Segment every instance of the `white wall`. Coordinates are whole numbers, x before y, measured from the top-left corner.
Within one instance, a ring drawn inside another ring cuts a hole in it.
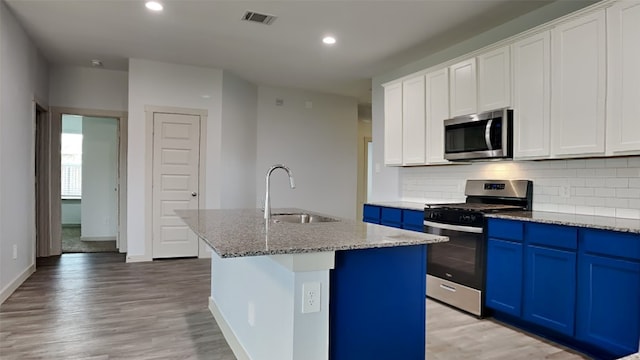
[[[150,200],[145,198],[146,179],[145,168],[147,142],[152,141],[152,136],[146,132],[145,105],[177,107],[208,110],[206,142],[206,185],[205,203],[199,206],[209,208],[220,208],[221,204],[220,158],[221,154],[221,106],[223,74],[221,70],[180,65],[130,58],[129,65],[128,149],[127,200],[128,205],[127,222],[128,256],[143,259],[151,259],[151,254],[145,253],[145,209]]]
[[[475,163],[470,165],[405,168],[401,170],[402,190],[402,199],[421,202],[439,200],[464,200],[463,190],[466,179],[526,179],[534,181],[534,210],[640,219],[640,157],[621,158],[557,160],[549,161],[506,161],[486,163]]]
[[[61,204],[61,221],[62,225],[81,225],[81,208],[82,210],[81,200],[77,199],[62,199]]]
[[[272,207],[297,207],[352,219],[356,216],[357,170],[357,99],[352,98],[293,89],[259,86],[258,91],[258,132],[256,188],[258,206],[262,207],[265,190],[264,175],[270,166],[281,163],[289,166],[293,173],[297,189],[290,189],[286,173],[280,170],[273,172],[271,184]],[[282,106],[275,105],[278,98],[284,102]]]
[[[82,150],[82,191],[81,214],[81,237],[85,240],[115,240],[117,231],[117,193],[115,189],[117,185],[118,143],[117,126],[117,120],[112,118],[83,117],[82,131],[83,135]]]
[[[307,359],[305,360],[328,359],[329,333],[329,270],[324,270],[293,272],[267,256],[222,259],[214,253],[212,260],[211,296],[226,321],[251,359],[280,360]],[[321,287],[320,312],[302,314],[302,285],[307,282],[319,282]],[[250,323],[250,312],[253,313],[253,324]]]
[[[436,65],[463,55],[514,35],[587,6],[598,1],[592,0],[585,1],[557,1],[512,20],[434,54],[415,61],[406,65],[375,77],[372,81],[372,101],[374,164],[373,192],[371,201],[378,201],[399,200],[402,186],[399,182],[399,167],[384,167],[384,111],[383,104],[384,100],[382,84],[395,79]]]
[[[56,65],[51,68],[50,85],[50,104],[53,106],[85,109],[127,111],[128,105],[128,75],[127,71],[121,71],[82,67],[73,67]]]
[[[48,88],[49,66],[17,21],[4,2],[0,1],[0,175],[0,252],[0,303],[23,281],[33,268],[35,257],[35,244],[34,145],[34,97],[44,106],[48,106]],[[17,259],[12,259],[13,245],[17,246]]]
[[[227,71],[223,72],[222,93],[221,138],[221,190],[221,208],[255,208],[256,193],[254,180],[256,176],[257,128],[257,87]]]

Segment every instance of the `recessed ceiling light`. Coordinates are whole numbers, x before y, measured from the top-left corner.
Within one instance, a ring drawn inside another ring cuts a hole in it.
[[[163,6],[161,3],[154,1],[147,1],[145,4],[146,8],[153,11],[161,11],[163,10]]]
[[[336,39],[334,37],[330,36],[325,36],[322,40],[324,44],[331,45],[335,44],[336,43]]]
[[[98,59],[95,59],[91,60],[91,65],[94,67],[102,67],[103,65],[102,61]]]

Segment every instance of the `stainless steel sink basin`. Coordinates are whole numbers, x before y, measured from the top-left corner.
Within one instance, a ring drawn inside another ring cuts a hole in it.
[[[273,223],[284,223],[282,222],[291,223],[295,223],[304,224],[315,223],[336,222],[340,220],[318,215],[303,213],[287,213],[285,214],[272,214],[271,219]]]

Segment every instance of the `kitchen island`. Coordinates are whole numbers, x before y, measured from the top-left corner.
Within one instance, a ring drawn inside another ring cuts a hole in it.
[[[324,218],[320,215],[297,209],[273,209],[274,219],[267,224],[261,211],[256,209],[234,210],[194,210],[177,212],[191,229],[212,248],[212,267],[210,309],[237,358],[261,360],[274,359],[425,359],[425,304],[426,244],[448,241],[447,237],[414,232],[343,219]],[[304,213],[313,215],[325,222],[301,224],[278,220],[278,213]]]

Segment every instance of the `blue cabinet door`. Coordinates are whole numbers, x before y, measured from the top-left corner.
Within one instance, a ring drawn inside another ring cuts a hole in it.
[[[523,251],[523,244],[512,242],[492,238],[488,238],[486,285],[486,298],[485,305],[490,308],[515,316],[521,316],[522,311]]]
[[[402,228],[404,229],[411,230],[419,232],[424,232],[424,211],[415,210],[411,210],[405,209],[402,215]]]
[[[371,205],[365,204],[363,210],[363,221],[371,223],[380,224],[381,212],[381,208],[378,206]]]
[[[618,259],[581,253],[578,263],[578,291],[576,333],[578,339],[607,350],[617,357],[629,354],[638,351],[638,343],[640,336],[640,263]]]
[[[381,213],[380,224],[387,226],[399,228],[403,227],[402,226],[402,209],[396,208],[385,207],[381,207]]]
[[[524,303],[524,319],[531,322],[570,336],[574,335],[576,289],[576,252],[529,245],[527,245],[525,250]]]

